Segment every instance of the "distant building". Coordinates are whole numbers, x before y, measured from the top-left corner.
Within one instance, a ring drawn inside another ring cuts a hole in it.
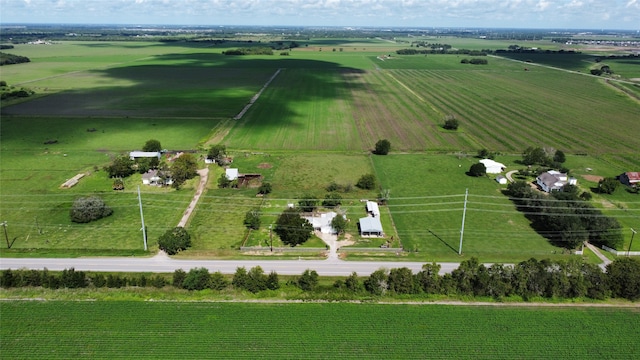
[[[536,178],[536,182],[541,189],[546,192],[557,191],[561,190],[566,184],[573,185],[577,185],[577,179],[573,178],[569,178],[567,174],[558,172],[559,171],[551,170],[541,174]]]
[[[144,185],[162,186],[167,185],[171,185],[173,182],[169,173],[158,170],[150,170],[143,174],[142,175],[142,181]]]
[[[507,178],[505,176],[499,175],[496,177],[496,181],[500,184],[504,185],[507,184]]]
[[[630,186],[637,186],[640,182],[640,172],[625,172],[618,177],[620,182],[625,185]]]
[[[315,231],[319,231],[325,234],[336,234],[336,232],[331,225],[332,220],[337,216],[341,216],[334,212],[330,212],[326,213],[322,213],[316,216],[309,216],[304,218],[311,223]]]
[[[158,159],[162,158],[161,157],[161,152],[153,152],[135,151],[131,151],[129,155],[131,160],[134,160],[138,158],[151,158],[155,157]]]
[[[488,174],[498,174],[502,172],[506,169],[506,166],[503,164],[495,161],[491,159],[481,159],[483,160],[479,160],[479,162],[485,165],[487,175]]]

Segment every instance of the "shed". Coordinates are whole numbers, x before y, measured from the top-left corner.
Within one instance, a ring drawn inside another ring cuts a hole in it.
[[[359,223],[360,231],[361,236],[383,236],[383,229],[379,217],[365,217],[359,219]]]
[[[227,169],[226,170],[226,176],[228,180],[232,181],[237,179],[238,177],[238,169],[236,168],[229,168]]]
[[[640,172],[625,172],[618,177],[621,183],[625,185],[632,186],[636,186],[634,185],[640,184]]]
[[[154,158],[160,159],[161,157],[161,152],[151,152],[137,151],[133,151],[129,153],[129,155],[131,160],[134,160],[138,158]]]
[[[507,178],[505,176],[499,175],[497,176],[496,177],[496,181],[500,184],[504,185],[507,184]]]
[[[379,217],[380,215],[380,213],[379,208],[377,203],[373,201],[367,201],[366,204],[366,208],[368,213],[372,215],[374,217]]]
[[[504,164],[495,161],[491,159],[481,159],[483,160],[479,160],[479,162],[485,165],[487,175],[488,174],[498,174],[504,171],[506,167]]]

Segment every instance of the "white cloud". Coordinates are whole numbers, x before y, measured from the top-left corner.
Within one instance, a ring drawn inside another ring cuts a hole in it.
[[[2,11],[2,22],[61,22],[118,23],[160,23],[221,25],[326,25],[363,26],[370,25],[393,26],[424,26],[549,27],[600,28],[615,27],[638,28],[640,23],[640,0],[21,0],[0,0]],[[608,19],[601,16],[605,13],[609,14]]]

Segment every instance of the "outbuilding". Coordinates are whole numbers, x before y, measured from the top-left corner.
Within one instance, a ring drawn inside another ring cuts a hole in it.
[[[373,201],[367,201],[366,203],[366,207],[367,211],[371,216],[375,217],[379,217],[380,215],[380,211],[377,203]]]
[[[359,219],[359,223],[360,231],[361,236],[379,236],[377,237],[383,236],[383,230],[381,222],[379,217],[365,217]]]
[[[487,175],[488,174],[498,174],[503,172],[506,168],[504,164],[497,162],[491,159],[481,159],[483,160],[479,160],[479,162],[485,165]]]
[[[507,178],[505,176],[499,175],[497,177],[496,175],[496,180],[499,184],[506,185],[507,183]]]

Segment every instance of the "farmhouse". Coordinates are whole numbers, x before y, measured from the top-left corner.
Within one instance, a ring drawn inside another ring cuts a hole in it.
[[[377,203],[372,201],[367,201],[366,204],[367,213],[374,217],[379,217],[380,215],[380,213],[379,208]]]
[[[360,232],[361,236],[383,236],[383,230],[381,222],[379,217],[365,217],[359,219],[359,224]]]
[[[498,174],[502,172],[503,172],[506,167],[504,164],[495,161],[491,159],[481,159],[483,160],[479,160],[479,162],[484,164],[486,169],[486,173],[489,174]]]
[[[640,172],[625,172],[618,177],[620,182],[625,185],[630,186],[637,186],[640,182]]]
[[[151,152],[137,151],[133,151],[129,153],[130,159],[133,160],[140,158],[151,158],[155,157],[158,159],[162,158],[161,157],[161,152]]]
[[[559,171],[551,170],[541,174],[536,178],[536,182],[541,189],[546,192],[557,191],[561,190],[566,184],[573,185],[577,185],[577,179],[573,178],[568,178],[567,174],[558,172]]]
[[[154,185],[156,186],[171,185],[173,182],[169,173],[158,170],[150,170],[142,175],[142,181],[144,185]]]
[[[311,223],[315,231],[319,231],[324,234],[336,234],[336,232],[331,225],[332,220],[337,216],[340,216],[334,212],[329,212],[327,213],[323,213],[318,216],[314,216],[304,217],[310,223]]]

